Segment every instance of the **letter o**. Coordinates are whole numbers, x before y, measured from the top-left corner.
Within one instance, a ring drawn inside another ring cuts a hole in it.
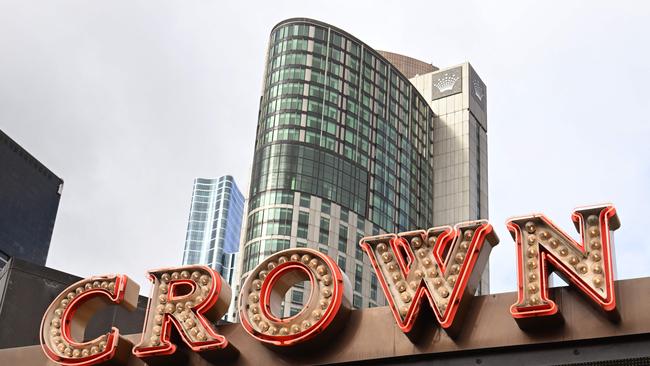
[[[279,252],[267,258],[252,271],[242,286],[239,303],[240,320],[245,330],[256,339],[266,344],[283,347],[305,343],[336,332],[348,317],[351,307],[351,286],[347,277],[330,257],[318,251],[305,248],[294,248]],[[296,283],[301,281],[309,281],[311,289],[308,299],[302,310],[296,315],[286,318],[277,317],[273,312],[278,310],[286,292]]]

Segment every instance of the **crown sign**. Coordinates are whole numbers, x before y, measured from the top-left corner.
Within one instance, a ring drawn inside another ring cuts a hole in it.
[[[459,76],[454,73],[445,73],[442,77],[432,84],[439,90],[440,93],[451,90],[453,89],[456,83],[460,78],[460,76]]]
[[[473,86],[475,95],[482,103],[483,98],[485,95],[484,89],[483,88],[477,79],[473,80]]]

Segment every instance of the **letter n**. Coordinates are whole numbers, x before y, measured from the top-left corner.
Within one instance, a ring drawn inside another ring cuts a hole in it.
[[[620,224],[615,208],[609,205],[576,208],[571,217],[573,222],[581,237],[581,241],[577,242],[559,228],[548,218],[542,214],[538,214],[510,219],[506,224],[516,242],[518,277],[518,300],[510,309],[512,315],[523,330],[539,324],[553,324],[562,321],[557,304],[549,296],[548,281],[551,271],[555,271],[558,275],[585,295],[596,305],[604,311],[616,317],[616,303],[614,287],[614,266],[610,232],[619,228]]]

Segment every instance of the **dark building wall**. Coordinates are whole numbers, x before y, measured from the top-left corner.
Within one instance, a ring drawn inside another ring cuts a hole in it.
[[[73,283],[82,278],[49,268],[40,266],[14,258],[13,257],[0,273],[0,349],[40,344],[39,335],[40,323],[47,308],[57,295]],[[122,334],[141,333],[144,320],[148,297],[140,296],[138,303],[138,307],[134,312],[130,312],[118,306],[105,307],[92,318],[86,332],[86,339],[91,339],[108,332],[111,326],[117,326]]]
[[[60,191],[64,182],[3,132],[0,130],[0,250],[10,257],[17,257],[41,265],[45,265],[60,198]]]

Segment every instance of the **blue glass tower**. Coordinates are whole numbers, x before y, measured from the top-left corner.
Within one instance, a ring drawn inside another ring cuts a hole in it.
[[[194,182],[192,199],[188,222],[183,260],[183,265],[198,264],[208,265],[218,271],[227,282],[233,290],[238,282],[238,277],[235,272],[237,262],[244,205],[244,198],[237,186],[232,176],[227,175],[214,179],[195,178]],[[225,318],[230,319],[231,312]]]

